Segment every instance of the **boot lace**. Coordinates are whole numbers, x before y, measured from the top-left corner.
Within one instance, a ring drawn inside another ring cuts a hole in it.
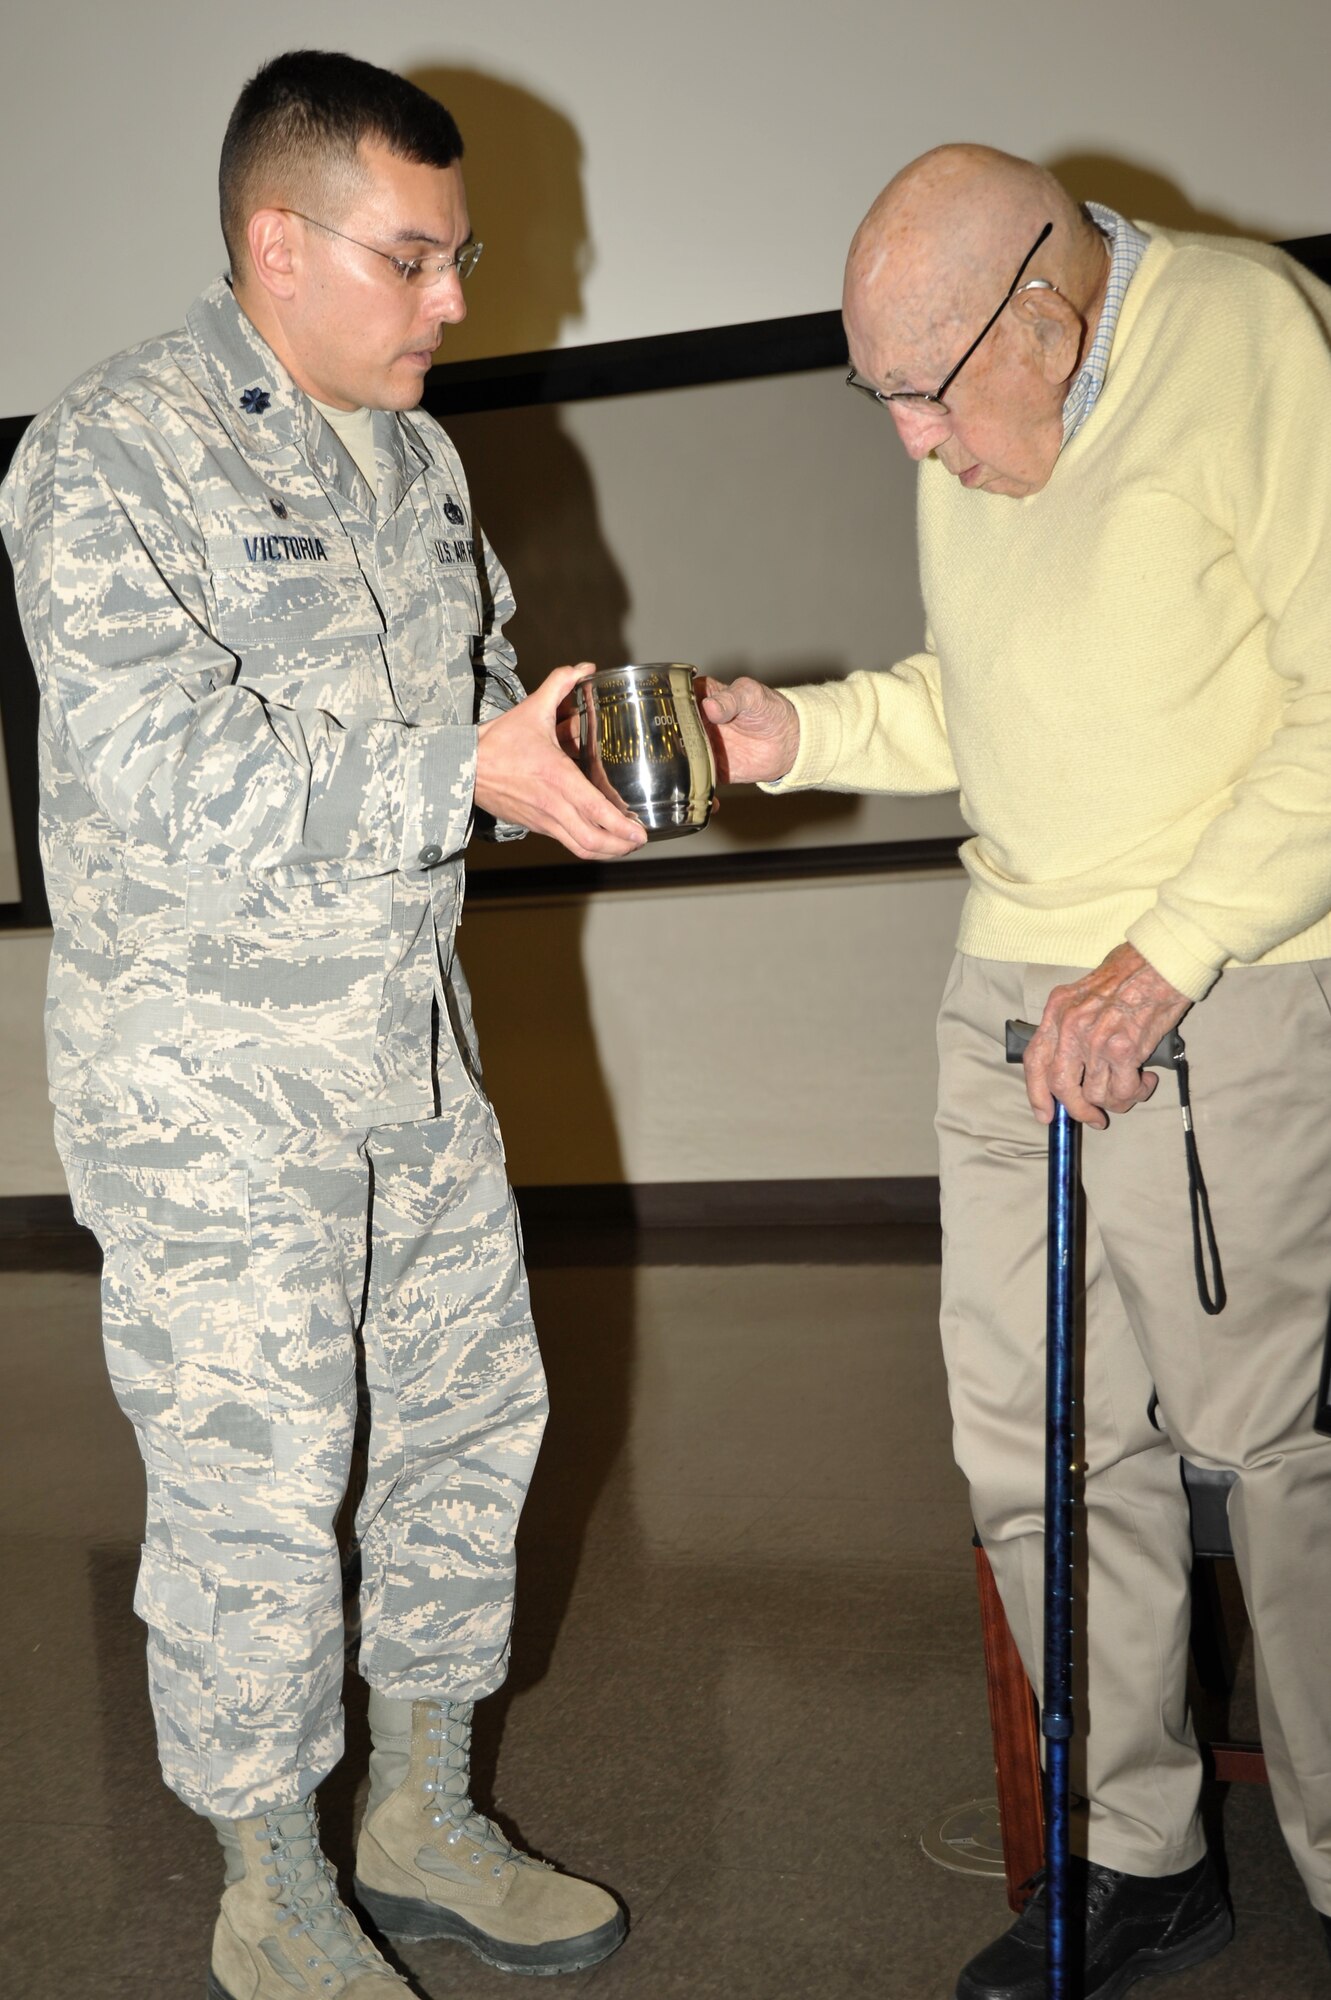
[[[447,1847],[465,1850],[474,1865],[479,1865],[486,1854],[494,1857],[490,1873],[498,1878],[506,1862],[522,1858],[495,1824],[477,1810],[469,1795],[470,1750],[472,1729],[471,1704],[430,1703],[425,1731],[426,1741],[433,1746],[425,1756],[426,1776],[422,1787],[426,1797],[425,1813],[436,1836]]]
[[[400,1991],[401,1983],[363,1932],[339,1896],[333,1865],[323,1854],[312,1800],[300,1806],[263,1814],[264,1833],[257,1837],[269,1850],[264,1880],[274,1892],[284,1941],[303,1959],[307,1971],[323,1974],[319,1982],[326,1989],[337,1985],[337,1977],[376,1972]]]

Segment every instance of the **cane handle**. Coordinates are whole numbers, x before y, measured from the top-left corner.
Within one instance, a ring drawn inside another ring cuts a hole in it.
[[[1185,1045],[1177,1029],[1170,1029],[1140,1067],[1176,1067],[1179,1058],[1184,1055]],[[1021,1062],[1027,1047],[1036,1030],[1035,1024],[1022,1020],[1008,1020],[1006,1024],[1006,1061],[1010,1064]]]

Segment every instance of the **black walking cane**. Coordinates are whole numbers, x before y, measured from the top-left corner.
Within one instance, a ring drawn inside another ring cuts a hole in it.
[[[1044,1681],[1040,1728],[1045,1741],[1047,1929],[1047,2000],[1069,2000],[1068,1936],[1070,1857],[1069,1743],[1073,1732],[1072,1673],[1073,1317],[1080,1127],[1057,1102],[1049,1139],[1048,1216],[1044,1615]],[[1012,1019],[1006,1023],[1006,1060],[1018,1064],[1035,1030],[1034,1024]],[[1184,1045],[1176,1030],[1171,1030],[1142,1066],[1176,1067]]]

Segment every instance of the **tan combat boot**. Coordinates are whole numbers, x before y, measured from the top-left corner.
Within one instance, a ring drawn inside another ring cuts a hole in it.
[[[390,1989],[402,1996],[410,1991],[361,1931],[357,1921],[338,1896],[333,1870],[320,1849],[313,1798],[296,1805],[240,1821],[212,1820],[226,1857],[226,1882],[215,1932],[207,1990],[208,2000],[387,2000]]]
[[[358,1844],[355,1887],[358,1900],[384,1933],[414,1940],[449,1938],[466,1944],[488,1964],[505,1971],[545,1974],[579,1970],[604,1958],[621,1943],[628,1929],[625,1914],[613,1897],[595,1885],[564,1874],[513,1849],[496,1827],[474,1808],[468,1792],[472,1704],[391,1699],[370,1690],[372,1743],[370,1797]]]

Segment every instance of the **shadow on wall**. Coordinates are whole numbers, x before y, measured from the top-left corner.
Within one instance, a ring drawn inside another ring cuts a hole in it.
[[[1116,156],[1086,152],[1061,154],[1044,162],[1077,202],[1095,200],[1130,218],[1155,223],[1167,229],[1273,240],[1281,231],[1258,220],[1242,220],[1198,208],[1176,182],[1153,169]]]
[[[573,126],[558,109],[515,84],[470,68],[428,66],[409,72],[409,80],[450,109],[461,131],[465,145],[464,168],[474,232],[487,246],[471,287],[477,314],[450,332],[436,360],[444,362],[547,349],[582,318],[582,285],[591,257],[582,180],[582,144]]]
[[[622,1152],[595,1042],[582,959],[583,907],[569,902],[540,915],[542,925],[556,924],[536,980],[529,941],[535,914],[509,909],[464,930],[462,950],[473,989],[487,1082],[502,1118],[514,1181],[540,1176],[556,1181],[623,1180]],[[558,664],[583,657],[624,658],[628,587],[601,531],[597,499],[588,464],[552,408],[539,408],[447,420],[466,467],[475,511],[510,575],[519,609],[507,628],[530,689]],[[463,131],[473,224],[502,254],[482,261],[471,289],[478,352],[551,347],[568,321],[579,317],[585,231],[580,142],[567,118],[525,90],[474,70],[424,67],[411,79],[451,109]],[[571,1067],[580,1079],[579,1161],[561,1173],[552,1157],[563,1145],[558,1125],[553,1140],[547,1078]],[[474,843],[468,862],[475,870],[529,857],[539,839],[532,835],[508,849]],[[548,859],[569,859],[554,842],[539,841]],[[450,332],[447,358],[460,358]]]
[[[589,1007],[583,957],[584,899],[570,899],[480,905],[465,917],[462,935],[480,1030],[486,1087],[501,1120],[510,1177],[518,1189],[623,1182],[623,1169],[615,1109],[606,1092]]]
[[[476,513],[513,579],[518,609],[506,630],[517,651],[525,684],[533,688],[557,665],[587,660],[603,665],[621,664],[628,657],[626,623],[631,601],[627,583],[603,533],[598,498],[587,459],[563,426],[557,407],[538,406],[453,417],[445,422],[467,468]]]
[[[543,407],[447,420],[466,467],[475,512],[510,574],[519,608],[507,629],[530,689],[565,660],[625,657],[624,623],[630,595],[603,534],[589,466],[553,409]],[[551,347],[567,322],[580,316],[585,230],[580,141],[566,117],[524,89],[474,70],[424,66],[410,79],[450,108],[463,131],[473,224],[502,254],[482,261],[471,289],[478,352]],[[553,914],[560,929],[542,973],[558,964],[560,977],[533,990],[528,917],[514,909],[485,924],[486,950],[480,951],[475,923],[465,932],[463,952],[473,989],[487,1081],[503,1120],[513,1179],[524,1181],[523,1161],[543,1161],[543,1179],[620,1181],[623,1169],[613,1113],[596,1050],[581,954],[582,906],[565,903]],[[574,1171],[553,1172],[546,1077],[571,1061],[580,1079],[582,1156]],[[468,859],[474,869],[499,864],[506,849],[476,843]],[[449,333],[448,360],[460,359],[455,343],[469,323]],[[518,858],[530,853],[538,836],[509,847]],[[548,858],[569,858],[554,842],[539,841]]]
[[[584,962],[585,903],[480,910],[468,918],[460,937],[475,1008],[488,1090],[500,1115],[513,1182],[623,1182],[623,1157],[592,1021]],[[475,316],[450,332],[440,359],[446,362],[554,347],[564,329],[579,322],[588,251],[580,139],[563,113],[516,85],[473,69],[425,66],[410,79],[451,110],[463,134],[471,223],[487,248],[468,295]],[[519,609],[507,628],[530,688],[565,660],[626,658],[627,585],[601,531],[598,500],[587,462],[551,408],[446,420],[467,470],[474,510],[510,575]],[[597,1385],[597,1424],[589,1428],[567,1404],[558,1316],[549,1317],[535,1273],[535,1307],[551,1390],[551,1418],[523,1528],[526,1543],[546,1504],[558,1514],[558,1532],[538,1551],[539,1593],[520,1543],[517,1621],[509,1686],[478,1710],[473,1763],[482,1797],[491,1790],[507,1706],[517,1692],[542,1680],[571,1596],[591,1510],[626,1440],[635,1305],[631,1269],[606,1272],[595,1299],[598,1321],[611,1335]],[[470,866],[532,850],[537,836],[503,847],[473,845]],[[551,857],[570,858],[552,842],[541,842]]]

